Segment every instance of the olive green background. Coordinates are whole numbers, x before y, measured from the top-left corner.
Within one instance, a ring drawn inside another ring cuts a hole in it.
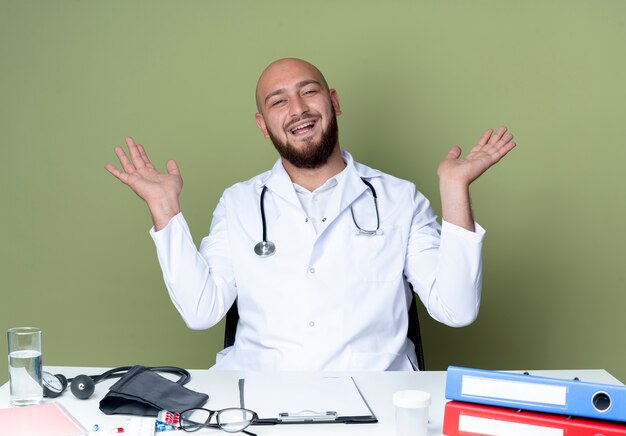
[[[0,0],[0,232],[0,329],[33,324],[44,329],[44,365],[112,366],[138,363],[179,365],[190,368],[210,368],[222,341],[222,324],[208,331],[189,331],[168,299],[149,233],[151,222],[145,204],[102,168],[106,162],[116,163],[112,148],[130,134],[143,144],[160,169],[170,157],[178,160],[185,182],[181,205],[197,242],[207,233],[215,203],[225,188],[269,168],[277,157],[271,144],[262,137],[254,122],[254,88],[260,71],[272,60],[287,56],[303,57],[318,65],[341,98],[343,114],[339,119],[342,145],[364,163],[415,182],[439,211],[436,166],[453,144],[469,149],[486,128],[507,124],[516,136],[519,147],[471,187],[476,218],[485,228],[483,300],[479,320],[468,328],[454,329],[435,323],[420,308],[428,369],[443,369],[450,364],[502,369],[604,368],[626,382],[625,248],[624,152],[626,5],[623,1],[316,1],[244,1]],[[0,359],[0,383],[7,380],[6,359]],[[6,350],[6,337],[3,332],[0,346]]]

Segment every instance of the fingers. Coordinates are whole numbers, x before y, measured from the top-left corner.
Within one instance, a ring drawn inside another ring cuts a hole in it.
[[[504,145],[500,150],[500,158],[504,157],[509,152],[514,148],[516,147],[516,143],[513,141],[509,141],[508,143],[504,144]]]
[[[462,152],[461,148],[457,145],[454,145],[447,154],[446,157],[446,159],[458,159],[460,156]]]
[[[478,141],[475,148],[479,149],[488,144],[494,144],[501,140],[503,136],[508,130],[506,126],[501,126],[498,130],[494,132],[494,130],[490,128],[485,131]]]
[[[494,163],[498,162],[516,146],[516,144],[513,140],[513,135],[507,133],[499,140],[495,143],[489,145],[482,150],[487,153],[491,156]]]
[[[128,175],[126,172],[123,172],[111,164],[107,163],[104,168],[108,171],[122,182],[126,184],[127,183]]]
[[[487,130],[480,139],[476,147],[476,149],[490,154],[503,155],[515,147],[515,143],[513,141],[513,135],[507,132],[507,126],[503,126],[489,136],[488,134],[492,129]]]
[[[140,145],[138,146],[134,141],[132,137],[126,137],[126,142],[129,152],[131,160],[135,167],[138,168],[145,166],[145,163],[143,159],[139,150]],[[145,150],[144,153],[145,155]]]
[[[487,129],[483,134],[479,140],[477,144],[477,146],[481,147],[485,145],[491,137],[492,133],[493,133],[493,129]]]
[[[513,140],[513,135],[507,131],[509,130],[505,125],[494,131],[492,128],[485,131],[477,143],[472,149],[468,155],[467,158],[471,160],[487,158],[490,163],[489,166],[490,166],[498,162],[516,146],[516,144]]]
[[[493,148],[495,152],[502,156],[509,152],[516,145],[513,141],[513,134],[506,132],[506,127],[501,127],[497,133],[500,133],[498,140],[493,143]]]
[[[129,158],[124,150],[120,147],[115,147],[114,151],[118,158],[123,168],[126,173],[131,173],[137,169],[145,166],[154,169],[154,167],[147,155],[143,146],[135,143],[132,137],[126,137],[125,140],[127,145],[130,158]]]
[[[124,171],[127,173],[133,172],[136,169],[132,162],[129,160],[125,152],[120,146],[114,148],[114,151],[120,162]]]
[[[508,130],[506,126],[502,126],[492,135],[488,142],[488,144],[494,144],[501,140],[503,136],[507,131]]]
[[[168,160],[166,164],[166,168],[168,173],[172,175],[180,176],[180,172],[176,162],[173,160]]]
[[[154,168],[153,164],[152,164],[147,155],[144,148],[141,144],[137,144],[137,147],[141,158],[144,163],[146,167]]]
[[[105,165],[105,169],[117,178],[124,183],[127,183],[129,175],[136,171],[139,168],[146,166],[154,168],[147,156],[143,147],[139,144],[136,145],[132,137],[127,137],[125,138],[130,157],[130,160],[123,148],[118,146],[113,149],[122,167],[123,171],[108,163]]]

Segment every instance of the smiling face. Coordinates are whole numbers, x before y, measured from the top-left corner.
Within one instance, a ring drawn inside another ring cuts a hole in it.
[[[324,165],[338,145],[338,131],[336,117],[340,112],[339,100],[335,90],[329,88],[322,74],[313,65],[298,59],[282,59],[271,64],[262,74],[257,85],[256,97],[258,110],[256,121],[264,136],[271,139],[282,158],[298,168],[316,169]]]

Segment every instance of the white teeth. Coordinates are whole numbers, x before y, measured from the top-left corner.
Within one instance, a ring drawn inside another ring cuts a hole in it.
[[[290,130],[293,134],[294,133],[298,130],[314,126],[314,123],[312,122],[309,122],[302,124],[295,127]]]

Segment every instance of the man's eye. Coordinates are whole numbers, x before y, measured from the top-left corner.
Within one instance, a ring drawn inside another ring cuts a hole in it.
[[[313,89],[311,90],[306,90],[304,93],[305,95],[309,95],[317,93],[317,90]]]
[[[276,100],[270,104],[272,105],[270,106],[278,106],[284,103],[286,101],[282,99],[280,100]]]

